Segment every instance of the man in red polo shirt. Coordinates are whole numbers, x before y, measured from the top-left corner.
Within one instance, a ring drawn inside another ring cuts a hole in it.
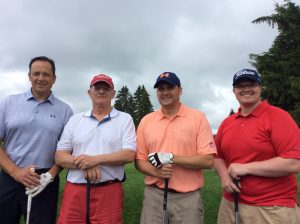
[[[260,76],[256,71],[248,69],[243,69],[234,75],[233,80],[233,92],[240,105],[238,112],[225,119],[220,126],[216,137],[216,141],[218,156],[214,162],[214,167],[220,177],[224,193],[219,210],[218,223],[226,224],[233,223],[234,216],[233,209],[233,191],[239,192],[239,213],[238,217],[241,223],[246,224],[258,223],[269,224],[295,224],[300,222],[297,218],[299,211],[297,204],[297,183],[295,173],[300,172],[300,133],[297,125],[289,114],[282,109],[269,105],[267,101],[261,101],[261,93],[262,89]],[[234,185],[233,179],[238,179],[238,186]]]

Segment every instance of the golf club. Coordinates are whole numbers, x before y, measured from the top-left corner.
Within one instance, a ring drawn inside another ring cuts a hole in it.
[[[28,195],[27,207],[27,211],[26,224],[29,224],[30,215],[31,209],[31,205],[32,199],[31,195]]]
[[[90,187],[91,185],[90,180],[87,180],[86,189],[86,224],[90,224]]]
[[[170,180],[166,179],[165,180],[164,194],[163,207],[163,224],[167,224],[169,223],[168,221],[167,206],[168,189],[168,181]]]
[[[31,195],[28,195],[27,208],[27,209],[26,224],[29,224],[30,215],[31,209],[32,199]],[[35,172],[35,168],[33,167],[31,167],[30,170],[31,172]]]
[[[235,220],[234,218],[235,222],[233,223],[237,224],[239,223],[238,220],[238,199],[239,195],[238,192],[235,191],[233,192],[234,196],[234,210]],[[233,181],[236,186],[238,186],[238,180],[234,179]]]

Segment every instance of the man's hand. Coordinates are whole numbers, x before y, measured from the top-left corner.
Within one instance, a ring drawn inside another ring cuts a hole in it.
[[[85,155],[79,155],[74,158],[74,163],[73,161],[74,166],[82,170],[88,169],[94,167],[98,165],[97,160],[95,156]]]
[[[162,153],[159,152],[155,153],[150,153],[148,156],[149,162],[155,167],[160,167],[162,165],[169,164],[173,164],[173,160],[172,160],[174,156],[172,153]]]
[[[53,179],[52,175],[48,172],[44,173],[43,172],[40,176],[40,185],[37,186],[33,188],[26,187],[26,191],[25,193],[33,198],[34,197],[39,194],[39,193],[43,191],[43,190],[49,183],[53,181]]]
[[[222,177],[221,178],[221,185],[223,189],[224,190],[228,192],[229,193],[237,192],[240,193],[240,191],[241,185],[239,181],[237,186],[236,184],[235,184],[231,177],[227,174]]]
[[[98,166],[97,166],[90,168],[83,171],[84,172],[84,176],[86,180],[90,180],[92,184],[93,183],[97,182],[101,179],[101,175],[100,170]]]
[[[171,178],[173,170],[173,165],[171,164],[165,164],[167,165],[163,165],[157,168],[156,169],[158,174],[158,178],[164,179],[168,179]]]
[[[230,176],[234,179],[240,180],[239,179],[243,176],[248,175],[248,173],[247,164],[235,163],[231,163],[228,168],[228,172],[229,176]]]
[[[19,168],[15,169],[12,175],[13,178],[17,181],[21,183],[26,187],[33,187],[38,186],[40,182],[40,178],[39,175],[34,172],[34,167],[32,166],[27,166],[29,167]]]

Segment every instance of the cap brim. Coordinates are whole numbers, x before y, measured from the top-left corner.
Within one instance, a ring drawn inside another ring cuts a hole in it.
[[[91,82],[91,86],[97,84],[95,83],[103,82],[107,84],[111,87],[113,87],[113,85],[107,81],[105,80],[100,80],[96,81],[92,83]]]
[[[242,79],[245,78],[250,79],[256,82],[261,83],[260,81],[254,78],[252,77],[254,76],[246,75],[242,75],[237,78],[239,79],[237,79],[233,82],[233,86],[234,85]]]
[[[156,88],[162,83],[167,83],[173,86],[174,86],[178,85],[174,83],[169,80],[160,80],[156,82],[154,86],[154,88]]]

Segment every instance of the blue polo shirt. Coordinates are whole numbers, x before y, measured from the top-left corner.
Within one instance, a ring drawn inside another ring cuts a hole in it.
[[[51,93],[48,99],[42,102],[38,102],[33,96],[30,89],[28,92],[6,97],[0,102],[0,136],[4,141],[4,149],[9,158],[19,167],[25,167],[31,165],[35,165],[39,168],[50,168],[54,163],[54,157],[57,143],[65,125],[73,113],[70,107],[65,103],[58,99]]]

